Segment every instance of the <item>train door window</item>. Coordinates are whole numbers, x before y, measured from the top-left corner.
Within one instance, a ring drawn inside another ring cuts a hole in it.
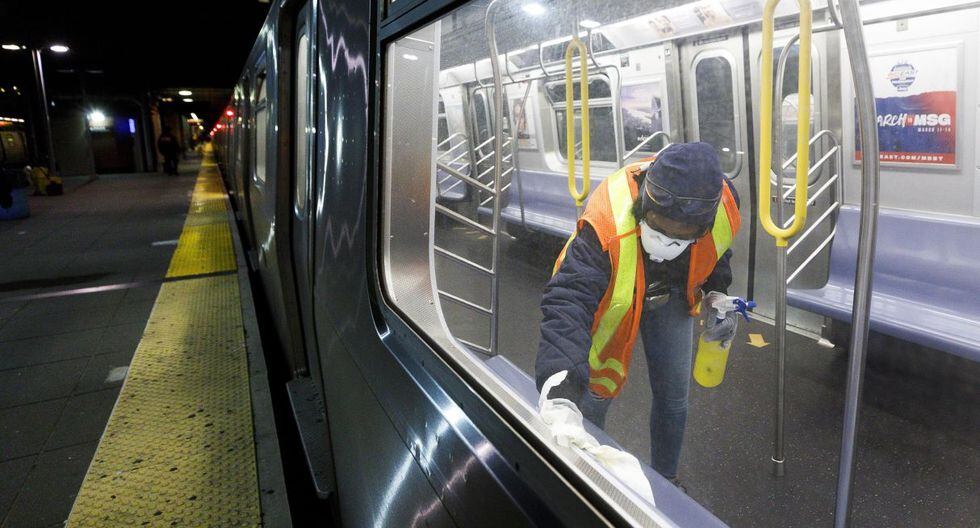
[[[790,49],[787,58],[782,87],[781,122],[780,138],[782,145],[781,156],[784,161],[796,153],[797,111],[799,102],[798,85],[798,72],[799,50],[798,44],[794,44]],[[812,137],[817,131],[820,121],[820,101],[814,92],[814,88],[819,80],[815,65],[819,63],[816,47],[811,53],[811,79],[809,136]],[[790,180],[794,179],[795,165],[790,164],[783,172],[783,177]],[[779,57],[782,52],[783,47],[776,47],[773,53],[774,58]],[[774,60],[774,80],[776,77],[777,60]]]
[[[307,127],[309,118],[309,36],[307,27],[304,23],[298,30],[295,48],[296,52],[296,66],[294,72],[294,85],[295,89],[294,104],[294,150],[295,193],[294,202],[296,216],[302,218],[305,214],[309,198],[309,157],[308,152],[309,144],[308,131]]]
[[[440,152],[447,152],[451,147],[449,140],[449,127],[445,104],[441,97],[440,98],[438,103],[437,124],[437,150]]]
[[[735,85],[733,61],[726,55],[714,51],[703,54],[695,60],[694,74],[698,139],[714,146],[717,149],[723,172],[729,173],[736,169],[736,154],[739,144],[738,130],[735,120]]]
[[[254,92],[254,127],[252,138],[253,179],[261,185],[266,181],[266,153],[268,118],[268,106],[266,88],[266,73],[263,69],[256,77],[256,82]]]

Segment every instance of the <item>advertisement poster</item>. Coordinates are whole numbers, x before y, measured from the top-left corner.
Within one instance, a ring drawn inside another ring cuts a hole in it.
[[[621,90],[621,100],[625,145],[627,151],[631,150],[652,134],[664,129],[662,114],[661,83],[657,82],[623,86]],[[643,148],[644,153],[657,150],[663,146],[661,140],[653,140],[652,144]]]
[[[530,120],[525,107],[524,98],[511,100],[510,108],[512,109],[512,120],[518,141],[518,147],[521,149],[536,149],[537,147],[535,132],[532,121]]]
[[[922,164],[940,166],[956,166],[956,120],[959,47],[941,48],[880,55],[869,57],[876,100],[881,162],[892,164]],[[860,161],[862,156],[859,135],[855,119],[855,160]]]

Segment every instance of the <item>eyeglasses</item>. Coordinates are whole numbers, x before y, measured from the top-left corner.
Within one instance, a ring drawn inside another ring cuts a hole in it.
[[[714,198],[685,197],[677,195],[648,179],[645,183],[644,188],[647,195],[653,202],[662,207],[678,207],[683,214],[696,215],[702,215],[707,214],[715,210],[721,197],[721,192]]]

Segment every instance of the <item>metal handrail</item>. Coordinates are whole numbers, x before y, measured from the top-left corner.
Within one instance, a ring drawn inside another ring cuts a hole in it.
[[[880,154],[876,121],[876,104],[858,0],[841,0],[841,19],[854,85],[861,143],[863,149],[861,191],[861,210],[850,341],[850,349],[844,408],[835,510],[835,528],[843,528],[848,525],[855,463],[855,448],[869,329],[873,269],[879,200]]]
[[[485,314],[492,316],[494,312],[489,308],[487,308],[452,294],[443,290],[437,290],[440,296],[457,303],[463,306]]]
[[[785,475],[784,454],[785,370],[786,283],[786,248],[788,239],[796,235],[806,222],[807,184],[809,161],[809,127],[810,97],[800,98],[797,117],[797,153],[795,218],[789,229],[782,226],[781,218],[773,219],[771,208],[771,182],[769,176],[772,171],[773,83],[773,46],[775,10],[780,0],[767,0],[764,7],[762,21],[761,94],[760,119],[761,123],[758,184],[759,190],[760,220],[765,231],[775,238],[776,252],[776,267],[775,330],[777,355],[776,368],[776,398],[774,428],[773,468],[776,477]],[[810,93],[810,42],[812,23],[812,12],[809,0],[797,0],[799,5],[800,47],[798,70],[798,93]],[[778,210],[781,211],[781,193],[776,194],[780,196]]]
[[[589,87],[587,60],[587,50],[576,33],[568,44],[565,53],[565,63],[566,155],[568,178],[568,190],[577,208],[581,208],[590,192],[590,158]],[[579,75],[582,139],[582,168],[583,182],[581,191],[577,187],[576,179],[575,148],[575,128],[572,65],[576,49],[579,53],[580,65]]]
[[[671,139],[668,133],[664,131],[657,131],[646,138],[642,141],[635,147],[631,150],[623,155],[623,159],[626,160],[630,159],[633,156],[654,139],[658,137],[665,137],[667,146],[671,143]]]
[[[445,144],[458,137],[466,138],[465,134],[461,132],[457,132],[449,136],[444,140],[436,145],[437,150]]]
[[[433,248],[436,253],[447,257],[459,263],[481,272],[487,275],[493,275],[493,270],[472,261],[456,253],[437,245],[433,244]]]
[[[457,170],[447,165],[437,162],[437,167],[448,173],[450,177],[454,177],[487,192],[493,192],[492,188],[476,179]]]

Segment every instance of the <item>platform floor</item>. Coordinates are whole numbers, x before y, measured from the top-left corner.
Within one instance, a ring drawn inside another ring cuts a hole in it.
[[[159,174],[106,175],[95,181],[73,178],[66,180],[66,194],[59,197],[31,197],[31,217],[13,222],[0,222],[0,481],[0,526],[7,528],[63,525],[121,387],[179,237],[200,161],[192,159],[182,164],[180,177],[170,177]]]
[[[847,358],[845,350],[822,348],[811,338],[790,332],[788,342],[786,452],[787,475],[780,480],[771,475],[775,351],[773,345],[750,346],[748,333],[760,334],[766,343],[773,343],[772,326],[757,321],[741,325],[723,385],[710,390],[691,384],[689,417],[679,475],[690,495],[731,526],[827,526],[832,525]],[[858,445],[854,506],[854,526],[976,526],[980,515],[980,392],[980,364],[875,337],[869,355]],[[533,373],[541,316],[539,300],[562,241],[538,236],[517,240],[504,236],[501,244],[500,353],[526,372]],[[606,432],[645,462],[649,460],[650,385],[640,343],[634,353],[633,377],[608,413]],[[438,287],[484,305],[489,305],[489,281],[445,259],[437,260]],[[465,227],[441,220],[436,231],[436,243],[488,266],[490,239]],[[487,343],[488,319],[450,303],[442,303],[451,331],[473,343]]]

